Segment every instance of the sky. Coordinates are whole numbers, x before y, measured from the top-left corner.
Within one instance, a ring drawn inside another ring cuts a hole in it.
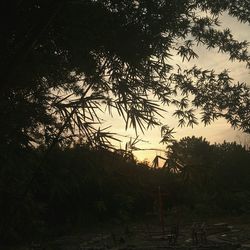
[[[174,135],[177,140],[187,136],[202,136],[212,143],[220,143],[224,141],[237,141],[238,143],[250,145],[250,135],[245,134],[238,130],[234,130],[224,119],[219,119],[210,125],[205,127],[204,125],[200,123],[192,129],[191,127],[178,127],[178,123],[177,119],[172,117],[171,113],[174,109],[174,107],[161,107],[164,108],[168,111],[161,120],[162,124],[167,124],[169,127],[174,128],[175,133]],[[190,62],[183,64],[180,57],[176,56],[172,60],[174,64],[180,64],[186,67],[191,67],[194,65],[206,69],[213,69],[218,73],[226,69],[230,70],[230,75],[234,80],[236,82],[246,82],[250,87],[250,73],[248,69],[246,69],[245,63],[233,62],[229,62],[229,55],[218,53],[218,50],[208,50],[204,47],[198,47],[195,51],[199,56],[199,58],[190,61]],[[139,161],[147,160],[151,163],[156,155],[164,156],[164,150],[166,146],[159,143],[161,139],[161,127],[159,126],[145,131],[143,135],[142,131],[138,133],[139,137],[142,141],[137,144],[138,147],[142,149],[158,149],[156,150],[149,150],[135,151],[133,152]],[[130,137],[135,139],[135,131],[132,129],[125,130],[125,124],[121,117],[114,113],[113,117],[110,117],[106,112],[103,116],[104,121],[103,126],[112,126],[112,132],[119,134],[121,142],[115,145],[123,149],[125,148],[125,143],[129,141]],[[246,40],[250,41],[250,29],[249,25],[238,22],[237,20],[225,14],[221,17],[221,27],[224,28],[228,27],[232,32],[236,40]]]

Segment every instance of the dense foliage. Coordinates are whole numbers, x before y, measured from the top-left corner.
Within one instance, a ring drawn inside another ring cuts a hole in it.
[[[181,177],[186,187],[186,192],[189,193],[189,199],[196,203],[200,203],[204,206],[210,207],[211,210],[217,206],[227,211],[249,212],[250,179],[250,169],[249,165],[250,161],[250,154],[248,150],[241,145],[235,143],[211,144],[202,137],[198,138],[194,137],[186,137],[177,142],[175,142],[168,148],[166,165],[171,172]]]
[[[97,145],[108,146],[106,141],[101,139],[108,135],[99,131],[95,125],[100,122],[98,110],[107,107],[110,112],[115,108],[124,119],[127,126],[142,129],[159,124],[157,117],[160,111],[159,104],[167,105],[172,104],[176,105],[176,114],[181,126],[188,125],[192,126],[198,122],[193,112],[198,106],[202,113],[202,121],[206,124],[222,116],[233,126],[249,132],[249,90],[243,82],[234,84],[226,71],[217,73],[196,67],[187,70],[177,69],[171,59],[175,55],[180,55],[185,61],[199,56],[195,52],[196,46],[201,44],[209,49],[214,48],[229,55],[231,60],[244,61],[249,68],[249,55],[247,51],[247,41],[236,41],[229,29],[220,30],[219,18],[223,11],[243,22],[249,22],[249,1],[227,1],[173,0],[169,1],[155,0],[126,1],[106,0],[64,0],[58,1],[36,0],[16,1],[3,1],[3,12],[8,13],[1,22],[1,59],[0,66],[1,72],[0,111],[1,119],[0,140],[2,145],[19,145],[23,147],[61,142],[65,139],[66,143],[79,137],[93,146]],[[176,98],[176,94],[180,94],[182,99]]]
[[[108,223],[126,223],[131,219],[146,219],[146,213],[155,214],[154,220],[158,221],[158,187],[160,186],[163,194],[163,205],[165,210],[179,208],[189,211],[187,213],[183,212],[182,216],[192,213],[206,215],[234,214],[249,213],[250,209],[249,201],[250,197],[250,153],[243,147],[234,143],[227,143],[210,145],[204,138],[187,137],[173,144],[168,151],[168,163],[163,169],[150,168],[146,163],[137,163],[132,157],[128,158],[124,152],[119,151],[115,153],[105,150],[94,150],[85,145],[78,145],[71,149],[55,148],[45,157],[44,150],[38,149],[20,154],[8,159],[8,163],[1,165],[0,186],[1,240],[10,243],[44,238],[71,232],[76,229]],[[38,163],[43,159],[42,167]]]
[[[112,153],[108,150],[113,134],[97,127],[101,124],[99,112],[107,109],[111,114],[114,109],[124,118],[126,128],[130,126],[141,130],[159,124],[158,116],[172,103],[176,106],[175,114],[181,126],[196,124],[195,109],[201,110],[202,121],[206,124],[222,116],[233,126],[250,132],[250,91],[245,83],[234,83],[226,71],[218,73],[197,67],[183,70],[170,61],[174,55],[178,55],[185,61],[199,56],[195,52],[197,44],[229,54],[230,60],[243,61],[249,69],[248,42],[235,40],[229,29],[220,30],[219,18],[224,11],[242,22],[249,23],[249,1],[169,0],[120,0],[14,0],[1,2],[2,12],[7,15],[1,15],[0,78],[0,211],[0,236],[2,240],[17,241],[30,238],[56,230],[53,225],[66,229],[79,223],[88,224],[87,218],[91,221],[104,220],[109,217],[123,218],[153,209],[154,195],[148,195],[160,185],[169,193],[168,206],[184,205],[191,206],[204,200],[206,195],[215,206],[243,212],[248,206],[245,202],[249,197],[249,168],[249,152],[240,146],[228,144],[210,146],[206,141],[192,139],[194,145],[202,143],[201,154],[210,154],[197,157],[187,139],[173,145],[169,158],[172,162],[166,169],[158,170],[137,164],[127,152]],[[163,142],[171,139],[171,132],[166,125],[163,130]],[[186,140],[189,148],[187,152],[184,146]],[[189,161],[181,154],[188,154]],[[208,184],[201,186],[201,180]],[[241,180],[239,185],[235,180]],[[163,110],[159,107],[165,105]]]

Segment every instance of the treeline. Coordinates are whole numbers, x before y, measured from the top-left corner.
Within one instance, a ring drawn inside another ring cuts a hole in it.
[[[186,137],[177,142],[175,142],[168,148],[166,165],[169,170],[174,173],[173,177],[180,179],[182,184],[185,186],[186,200],[192,208],[200,207],[202,212],[212,213],[219,211],[226,213],[232,213],[236,214],[250,212],[250,151],[243,146],[235,142],[231,143],[225,142],[221,144],[211,144],[202,137],[198,138],[194,137]]]
[[[92,150],[86,146],[76,146],[72,148],[55,148],[48,153],[43,149],[27,150],[16,150],[5,152],[2,156],[1,161],[0,188],[1,240],[10,243],[19,242],[23,240],[30,240],[40,236],[45,237],[53,235],[67,233],[74,228],[88,226],[108,221],[114,222],[118,220],[125,220],[132,216],[138,216],[148,211],[153,203],[152,187],[157,186],[155,172],[146,165],[137,163],[130,154],[129,157],[122,152],[113,153],[106,150]]]
[[[8,150],[1,158],[0,192],[1,234],[1,240],[6,243],[22,242],[42,237],[47,237],[66,233],[76,228],[88,226],[106,222],[113,223],[130,219],[142,218],[149,212],[157,212],[158,186],[166,194],[163,198],[164,210],[180,207],[203,213],[225,212],[231,214],[238,214],[250,212],[250,152],[240,145],[233,143],[227,143],[211,145],[203,138],[187,137],[169,146],[167,150],[167,160],[164,168],[151,168],[145,163],[137,162],[132,155],[122,151],[112,152],[103,149],[95,150],[91,149],[85,145],[78,145],[71,148],[55,148],[49,152],[40,148],[27,150]]]

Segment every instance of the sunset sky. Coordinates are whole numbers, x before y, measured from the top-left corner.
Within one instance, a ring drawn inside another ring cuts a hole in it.
[[[236,141],[242,143],[250,143],[250,136],[242,133],[240,131],[232,129],[230,126],[225,120],[221,119],[206,127],[202,123],[193,128],[187,127],[182,128],[178,127],[178,123],[177,119],[173,118],[171,114],[175,108],[171,106],[163,107],[162,108],[168,111],[161,120],[162,124],[166,124],[175,128],[175,139],[179,139],[189,135],[202,136],[212,143],[216,142],[231,141]],[[176,56],[169,62],[174,65],[177,64],[182,65],[185,67],[191,67],[194,65],[206,69],[214,69],[217,74],[227,68],[230,72],[230,76],[234,79],[235,82],[246,82],[249,86],[250,82],[250,77],[249,70],[246,68],[244,63],[234,62],[230,62],[228,55],[222,54],[215,50],[208,51],[203,47],[197,47],[195,51],[199,56],[199,58],[183,64],[180,57]],[[111,131],[127,137],[119,137],[123,141],[118,147],[124,148],[124,144],[129,141],[129,137],[135,137],[135,131],[132,129],[125,130],[125,124],[121,117],[115,114],[111,118],[108,114],[104,114],[103,118],[105,121],[102,127],[112,125]],[[246,40],[250,41],[250,30],[248,25],[237,22],[234,18],[232,18],[227,15],[223,15],[221,19],[221,28],[229,27],[237,40]],[[139,136],[143,141],[138,144],[138,147],[145,149],[149,148],[164,149],[166,145],[159,144],[161,137],[160,133],[161,127],[156,127],[143,133],[139,132]],[[134,152],[139,161],[140,160],[148,159],[150,161],[157,155],[164,156],[164,153],[159,150],[151,150],[147,151],[138,151]]]

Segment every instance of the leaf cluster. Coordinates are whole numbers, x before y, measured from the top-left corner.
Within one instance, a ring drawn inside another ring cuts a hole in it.
[[[231,60],[244,61],[249,68],[249,56],[247,50],[247,42],[235,40],[229,29],[219,30],[219,16],[225,11],[243,22],[249,22],[249,1],[216,1],[184,0],[179,1],[143,0],[138,1],[92,0],[32,1],[34,0],[5,2],[3,11],[8,13],[8,18],[2,24],[2,45],[0,50],[1,58],[1,100],[0,113],[2,118],[6,123],[1,130],[1,137],[5,143],[12,137],[18,140],[18,144],[27,145],[33,140],[38,144],[42,143],[39,138],[55,143],[80,137],[89,142],[101,135],[96,125],[101,123],[99,112],[108,109],[112,114],[112,109],[116,109],[123,118],[127,127],[143,129],[160,124],[158,119],[162,111],[159,104],[169,105],[173,103],[179,107],[175,114],[179,118],[180,126],[197,124],[193,107],[201,107],[203,114],[202,121],[206,124],[220,116],[224,117],[233,125],[249,132],[249,88],[243,83],[233,85],[226,72],[216,75],[212,72],[195,68],[185,71],[176,72],[170,59],[175,55],[180,55],[184,61],[198,57],[194,50],[195,45],[201,44],[209,48],[216,48],[221,52],[229,54]],[[15,124],[15,129],[23,139],[19,140],[8,126],[9,122]],[[184,99],[178,103],[175,97],[179,88],[182,92]],[[195,97],[188,110],[187,99],[189,92]],[[18,114],[27,112],[27,119]],[[29,124],[23,124],[23,120],[33,121]],[[200,10],[207,14],[205,16],[199,15]],[[13,119],[8,116],[12,111]],[[15,98],[22,100],[20,104]]]

